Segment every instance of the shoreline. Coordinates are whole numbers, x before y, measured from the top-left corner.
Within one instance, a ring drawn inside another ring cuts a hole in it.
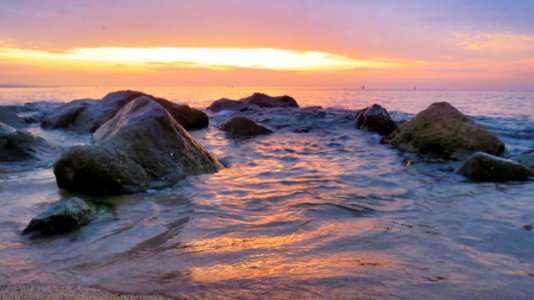
[[[173,298],[152,294],[142,295],[144,294],[131,294],[109,291],[93,287],[89,287],[66,285],[51,285],[29,284],[7,284],[5,285],[0,285],[0,300],[7,299],[47,300],[58,299],[68,300],[69,299],[110,299],[133,300],[156,300],[173,299]]]

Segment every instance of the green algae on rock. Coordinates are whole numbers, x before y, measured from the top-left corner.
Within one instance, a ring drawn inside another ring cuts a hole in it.
[[[495,134],[477,124],[468,117],[463,114],[447,102],[436,102],[431,105],[425,110],[419,113],[388,136],[383,139],[382,143],[388,143],[402,150],[416,153],[427,154],[447,159],[451,159],[455,152],[461,151],[478,152],[483,152],[495,155],[499,155],[503,153],[505,149],[505,145],[498,138]]]

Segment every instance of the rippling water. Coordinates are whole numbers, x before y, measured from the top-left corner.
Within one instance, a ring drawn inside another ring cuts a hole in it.
[[[534,148],[534,93],[520,92],[404,91],[367,91],[334,89],[270,88],[136,88],[152,94],[203,108],[219,97],[239,98],[257,91],[294,96],[304,108],[293,110],[266,110],[260,113],[241,113],[275,129],[276,134],[249,139],[229,139],[216,127],[233,115],[225,112],[212,115],[210,128],[192,133],[198,140],[230,166],[215,174],[191,177],[168,189],[118,197],[83,197],[112,210],[77,232],[57,237],[28,240],[19,233],[33,216],[69,193],[58,190],[50,165],[31,170],[0,164],[0,265],[0,283],[83,284],[121,292],[152,293],[191,298],[242,298],[257,297],[280,298],[492,298],[531,299],[534,295],[534,234],[525,225],[534,224],[534,182],[473,183],[454,173],[459,163],[441,161],[404,153],[378,143],[379,136],[354,129],[354,110],[376,102],[392,111],[395,120],[402,121],[436,101],[448,101],[499,135],[507,145],[509,156]],[[65,101],[85,97],[100,98],[113,88],[44,88],[40,89],[0,89],[0,101],[11,104],[39,100]],[[33,132],[61,145],[86,142],[90,137],[32,128]]]

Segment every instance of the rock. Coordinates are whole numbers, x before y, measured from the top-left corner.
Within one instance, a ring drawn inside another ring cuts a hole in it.
[[[142,96],[128,103],[110,120],[104,124],[94,133],[92,141],[93,145],[78,147],[74,147],[61,157],[54,167],[57,183],[62,188],[86,193],[107,194],[118,194],[135,192],[145,189],[150,181],[165,179],[177,180],[189,175],[195,175],[214,172],[222,167],[219,161],[210,154],[160,105],[147,96]]]
[[[263,108],[286,107],[299,107],[295,99],[291,97],[286,95],[282,96],[272,97],[262,93],[256,93],[246,98],[240,99],[239,101],[244,103],[257,105]]]
[[[109,120],[114,117],[116,113],[126,105],[137,98],[145,96],[158,103],[171,113],[175,120],[188,130],[200,129],[208,126],[209,122],[208,116],[204,112],[191,108],[187,105],[180,105],[162,98],[155,97],[141,92],[128,90],[109,93],[103,99],[99,101],[88,99],[73,101],[62,106],[57,110],[50,113],[45,116],[42,124],[43,128],[67,128],[82,133],[88,133],[96,131],[102,125]]]
[[[150,180],[143,167],[128,157],[120,154],[108,148],[91,145],[84,146],[75,146],[66,151],[54,164],[54,172],[56,179],[59,188],[86,194],[118,194],[131,193],[142,191],[147,185]]]
[[[511,158],[511,159],[523,165],[532,169],[534,169],[534,152],[529,152],[531,153],[527,153]]]
[[[127,90],[125,91],[111,92],[100,101],[107,108],[108,113],[103,117],[101,119],[106,121],[110,119],[125,105],[137,98],[144,96],[149,98],[156,102],[166,109],[177,122],[187,130],[199,129],[207,127],[209,124],[209,118],[204,112],[192,108],[187,105],[182,105],[174,103],[168,100],[136,91]]]
[[[30,124],[41,123],[44,116],[44,113],[42,112],[35,111],[33,112],[26,112],[19,114],[19,116],[25,123]]]
[[[30,133],[16,129],[0,122],[0,162],[11,162],[28,160],[32,159],[43,160],[49,159],[54,154],[56,147],[52,146],[45,140],[43,138],[34,136]]]
[[[530,177],[534,177],[534,170],[528,168],[514,161],[498,157],[482,152],[477,152],[468,159],[458,171],[459,174],[472,179],[482,181],[496,181],[519,180],[526,180]]]
[[[406,151],[432,155],[446,159],[450,159],[453,154],[458,151],[485,152],[490,154],[499,155],[503,153],[505,149],[504,144],[498,139],[496,135],[477,124],[448,103],[446,102],[439,102],[433,104],[428,108],[418,114],[381,141],[387,143]]]
[[[221,126],[221,130],[225,131],[233,137],[248,137],[258,135],[270,134],[274,132],[267,128],[256,123],[252,120],[245,117],[235,117],[230,120],[226,122]]]
[[[199,110],[192,108],[187,105],[180,105],[176,104],[166,101],[156,101],[159,99],[155,97],[155,101],[157,102],[167,110],[181,126],[187,130],[192,130],[206,128],[209,124],[209,119],[207,114]]]
[[[91,207],[84,201],[78,198],[70,198],[56,204],[39,214],[31,220],[27,227],[23,231],[23,233],[37,235],[52,235],[71,231],[89,223],[92,219],[93,215]]]
[[[378,133],[381,135],[387,135],[393,132],[397,127],[387,111],[381,106],[377,104],[373,104],[373,105],[364,109],[359,111],[356,116],[356,126],[358,129],[362,129]]]
[[[17,114],[9,108],[0,106],[0,122],[10,126],[14,128],[21,129],[27,127],[27,123],[23,120],[17,116]]]
[[[207,109],[213,112],[219,112],[224,110],[243,111],[251,110],[259,108],[259,106],[254,104],[249,104],[245,103],[235,100],[225,99],[227,98],[222,98],[212,103]]]
[[[93,140],[96,145],[109,147],[118,150],[142,165],[153,178],[160,178],[174,172],[179,171],[186,176],[215,172],[222,165],[213,157],[161,106],[148,97],[140,97],[128,104],[111,120],[94,133]]]
[[[88,106],[95,105],[96,101],[92,100],[84,99],[86,100],[75,100],[69,103],[64,104],[52,111],[48,113],[42,118],[41,125],[44,128],[56,129],[61,128],[74,130],[75,131],[84,132],[89,130],[88,123],[82,123],[86,120],[79,120],[80,114],[85,111]]]
[[[260,108],[272,108],[295,107],[299,107],[295,99],[289,96],[283,95],[285,96],[272,97],[262,93],[255,93],[248,97],[237,100],[233,100],[225,98],[220,99],[212,103],[207,109],[213,112],[219,112],[223,110],[245,111]]]

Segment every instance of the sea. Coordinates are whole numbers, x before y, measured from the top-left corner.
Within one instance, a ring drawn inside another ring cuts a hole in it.
[[[534,182],[473,182],[455,173],[462,163],[407,153],[379,143],[380,135],[355,129],[356,111],[376,102],[386,108],[400,125],[434,102],[447,101],[478,123],[496,133],[506,145],[506,158],[534,150],[534,92],[427,90],[387,90],[293,87],[30,87],[25,88],[0,88],[0,105],[18,105],[39,100],[43,109],[54,103],[86,98],[100,99],[109,92],[129,88],[202,109],[218,98],[240,99],[256,92],[295,97],[301,109],[266,109],[262,111],[209,113],[210,127],[190,132],[207,149],[224,162],[227,167],[217,173],[188,177],[171,187],[123,196],[80,196],[88,202],[108,208],[96,220],[74,232],[45,238],[32,239],[20,233],[32,218],[55,203],[74,195],[57,187],[51,161],[35,163],[0,163],[0,286],[16,284],[79,285],[126,293],[163,295],[176,298],[205,299],[534,299]],[[275,134],[244,139],[232,139],[219,130],[219,126],[234,115],[246,116],[273,129]],[[45,130],[35,123],[27,129],[64,149],[72,145],[89,143],[91,136],[60,130]]]

